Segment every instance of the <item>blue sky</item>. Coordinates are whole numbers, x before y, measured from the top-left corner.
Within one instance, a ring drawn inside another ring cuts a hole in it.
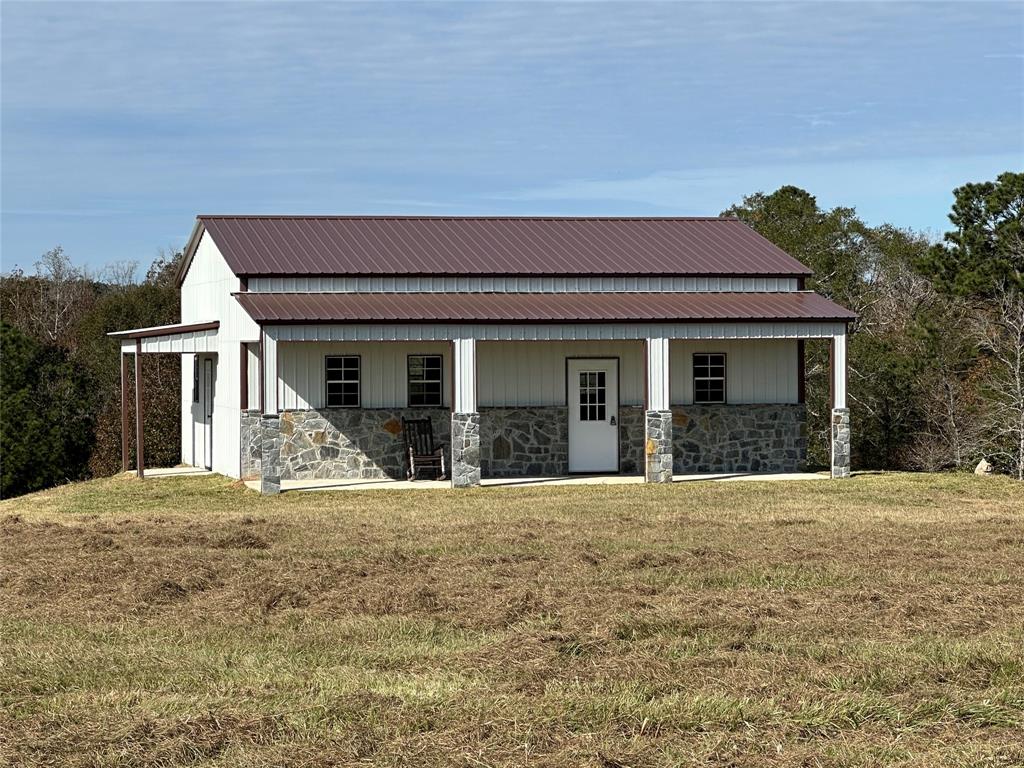
[[[431,3],[21,3],[0,4],[2,269],[31,265],[42,252],[60,243],[75,260],[94,266],[128,258],[148,265],[159,248],[183,245],[196,213],[320,213],[713,215],[749,193],[791,183],[808,188],[823,205],[853,205],[869,221],[944,232],[953,186],[1024,166],[1024,3]]]

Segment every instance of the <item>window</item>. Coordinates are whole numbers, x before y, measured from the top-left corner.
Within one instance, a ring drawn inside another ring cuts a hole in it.
[[[725,353],[694,353],[693,360],[694,403],[726,403],[725,374]]]
[[[199,357],[198,355],[193,355],[193,388],[192,397],[193,403],[198,403],[200,398],[199,397],[200,390]]]
[[[579,401],[580,421],[604,421],[606,417],[606,371],[580,371],[579,376]]]
[[[360,357],[356,355],[345,355],[341,356],[325,356],[326,407],[335,407],[354,408],[360,406]]]
[[[442,392],[442,355],[409,355],[408,360],[408,407],[437,407],[443,405]]]

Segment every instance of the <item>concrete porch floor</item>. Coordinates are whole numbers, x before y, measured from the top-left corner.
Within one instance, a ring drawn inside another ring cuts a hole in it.
[[[300,491],[344,491],[430,489],[450,489],[450,481],[424,480],[417,481],[356,479],[352,480],[323,479],[319,480],[284,480],[281,484],[281,492]],[[572,485],[606,485],[643,484],[643,477],[636,475],[587,475],[576,476],[505,478],[489,478],[481,481],[483,487],[559,486]],[[720,482],[739,481],[815,480],[828,479],[829,473],[738,473],[720,474],[706,473],[673,475],[673,482],[715,481]],[[245,483],[248,488],[258,491],[261,483],[257,480],[252,480]]]

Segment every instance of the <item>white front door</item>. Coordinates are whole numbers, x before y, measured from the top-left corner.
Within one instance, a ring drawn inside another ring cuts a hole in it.
[[[569,416],[569,471],[575,473],[618,472],[618,359],[567,359],[567,392]]]

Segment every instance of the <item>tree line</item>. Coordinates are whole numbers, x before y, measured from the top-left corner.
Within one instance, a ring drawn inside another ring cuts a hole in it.
[[[869,227],[850,206],[823,210],[811,194],[793,186],[748,196],[722,214],[736,216],[814,271],[806,286],[858,312],[848,349],[853,468],[859,469],[954,470],[972,468],[983,458],[997,470],[1024,480],[1024,173],[1006,172],[993,181],[966,184],[955,190],[950,230],[938,244],[917,232],[888,225]],[[117,263],[93,275],[57,247],[41,257],[31,275],[19,270],[0,276],[0,495],[7,497],[70,481],[115,473],[121,468],[119,344],[107,332],[177,322],[181,300],[174,280],[182,254],[161,253],[139,281],[134,263]],[[147,464],[173,465],[180,459],[180,364],[177,356],[146,355],[143,364]],[[827,342],[806,342],[809,461],[811,469],[828,467],[829,369]]]

